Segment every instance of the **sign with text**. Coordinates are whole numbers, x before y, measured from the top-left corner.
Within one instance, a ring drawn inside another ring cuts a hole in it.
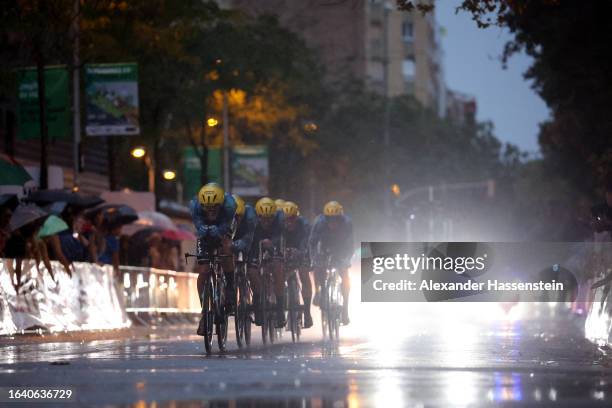
[[[139,122],[138,71],[137,63],[126,63],[124,64],[91,64],[85,66],[87,112],[86,121],[86,135],[91,136],[136,135],[140,133]]]

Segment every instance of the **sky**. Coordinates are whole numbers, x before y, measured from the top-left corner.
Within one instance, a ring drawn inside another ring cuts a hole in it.
[[[507,69],[503,69],[500,59],[505,43],[513,37],[508,31],[495,26],[480,30],[467,12],[454,13],[461,0],[438,0],[436,4],[436,19],[446,32],[442,39],[442,46],[444,54],[444,67],[447,86],[451,89],[476,96],[478,110],[477,117],[479,121],[489,120],[494,123],[495,133],[500,140],[518,145],[521,149],[534,153],[539,151],[537,140],[538,124],[548,118],[550,112],[541,98],[530,88],[530,83],[523,78],[523,74],[530,65],[531,58],[523,54],[513,56],[510,60]]]

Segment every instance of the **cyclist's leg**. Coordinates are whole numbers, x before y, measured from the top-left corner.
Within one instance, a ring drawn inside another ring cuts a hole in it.
[[[226,306],[233,306],[234,292],[234,269],[235,271],[234,259],[231,248],[232,238],[226,237],[222,239],[221,246],[221,254],[227,256],[227,257],[222,258],[222,266],[226,280],[227,285],[226,288]]]
[[[274,287],[276,300],[277,318],[277,327],[284,327],[285,323],[285,317],[284,313],[285,309],[285,279],[281,261],[279,260],[273,260],[270,265],[274,280]]]
[[[312,285],[310,277],[310,272],[309,268],[305,264],[299,268],[299,274],[302,287],[302,295],[304,302],[304,327],[308,328],[312,326],[312,318],[310,312],[310,308],[312,296]]]
[[[324,268],[318,267],[314,267],[313,270],[315,285],[315,295],[313,299],[313,303],[316,307],[320,305],[320,294],[325,278],[325,272]]]
[[[197,268],[198,273],[197,284],[198,296],[200,300],[200,304],[202,301],[201,296],[204,290],[204,288],[209,276],[209,265],[207,264],[202,264],[204,265],[199,265]]]
[[[343,266],[340,270],[340,275],[342,279],[342,290],[343,302],[342,319],[342,323],[345,325],[349,324],[350,320],[348,310],[349,312],[349,302],[350,284],[350,280],[348,270],[348,266]]]
[[[251,287],[253,294],[253,304],[255,307],[254,311],[255,313],[255,322],[257,325],[261,325],[261,312],[259,308],[259,302],[261,290],[260,271],[258,266],[254,263],[249,263],[247,270]]]

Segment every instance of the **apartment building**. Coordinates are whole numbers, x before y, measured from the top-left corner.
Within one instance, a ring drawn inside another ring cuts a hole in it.
[[[444,116],[446,109],[445,95],[446,87],[443,79],[442,54],[439,38],[439,28],[436,23],[434,13],[398,11],[393,0],[260,0],[256,1],[242,0],[225,0],[219,2],[224,7],[241,9],[251,14],[276,14],[282,25],[300,34],[310,47],[317,50],[327,71],[330,80],[351,77],[362,80],[371,89],[390,96],[411,94],[424,105]]]

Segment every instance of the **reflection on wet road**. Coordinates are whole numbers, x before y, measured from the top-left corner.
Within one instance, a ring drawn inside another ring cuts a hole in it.
[[[435,305],[363,304],[353,311],[353,323],[341,332],[342,341],[336,345],[319,342],[319,330],[314,327],[300,344],[290,344],[290,336],[285,335],[281,343],[266,347],[256,344],[247,352],[237,351],[235,343],[230,344],[231,351],[223,355],[204,356],[201,339],[191,334],[194,328],[134,329],[128,335],[109,340],[67,341],[50,335],[48,343],[20,338],[1,340],[0,386],[68,386],[75,389],[77,401],[84,405],[133,407],[258,406],[359,407],[364,406],[469,406],[505,403],[536,405],[610,406],[612,397],[612,369],[608,368],[608,359],[583,339],[580,329],[581,321],[546,305],[538,307],[517,306],[507,314],[496,304],[463,304]]]

